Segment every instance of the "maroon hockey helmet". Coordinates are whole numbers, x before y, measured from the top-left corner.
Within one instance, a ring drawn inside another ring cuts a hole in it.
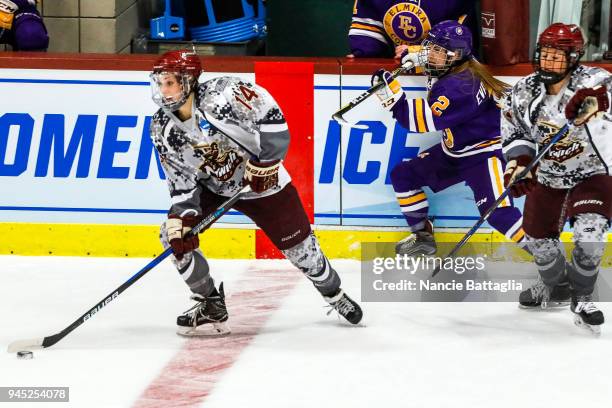
[[[198,78],[202,72],[202,66],[199,58],[194,52],[186,50],[175,50],[166,52],[155,61],[152,72],[150,76],[153,95],[153,101],[161,107],[173,110],[177,109],[183,105],[197,84]],[[168,95],[166,91],[162,92],[163,83],[168,75],[173,75],[180,87],[180,92]]]
[[[194,52],[186,50],[173,50],[165,53],[158,58],[154,64],[153,72],[170,72],[190,74],[196,78],[198,78],[202,71],[201,63],[199,57]]]
[[[562,80],[568,73],[576,68],[580,59],[584,55],[585,49],[585,41],[582,31],[579,26],[572,24],[554,23],[544,30],[540,35],[536,46],[534,58],[534,64],[538,75],[545,84],[553,84]],[[566,67],[560,72],[547,71],[541,68],[542,48],[551,48],[564,51],[566,56]]]

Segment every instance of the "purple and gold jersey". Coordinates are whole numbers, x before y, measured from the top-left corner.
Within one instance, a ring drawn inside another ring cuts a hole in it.
[[[419,45],[433,25],[442,21],[452,19],[456,20],[463,16],[467,15],[466,25],[474,32],[476,32],[474,9],[474,0],[356,0],[349,32],[349,41],[352,54],[358,57],[380,57],[393,56],[395,45]]]
[[[492,152],[501,149],[500,118],[500,109],[495,100],[486,90],[479,78],[474,76],[468,69],[460,73],[449,74],[439,79],[433,86],[427,98],[407,99],[400,100],[392,109],[393,117],[411,132],[420,133],[439,131],[443,131],[442,148],[446,154],[452,157],[465,157],[487,152]]]

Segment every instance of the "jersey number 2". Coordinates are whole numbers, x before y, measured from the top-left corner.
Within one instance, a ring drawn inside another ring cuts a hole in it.
[[[239,88],[246,101],[239,96],[241,95],[235,94],[235,96],[236,100],[242,104],[247,108],[252,111],[253,107],[247,103],[251,101],[251,100],[258,97],[257,93],[251,89],[243,85],[240,85]]]
[[[450,103],[449,99],[446,97],[442,95],[438,97],[436,102],[435,102],[431,105],[431,109],[434,115],[437,116],[441,116],[443,112],[443,111],[447,109]]]

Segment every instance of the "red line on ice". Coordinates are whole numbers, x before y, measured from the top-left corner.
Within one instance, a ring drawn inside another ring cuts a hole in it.
[[[137,408],[182,407],[198,407],[210,393],[222,375],[238,358],[243,349],[247,347],[265,324],[272,313],[279,308],[280,304],[302,277],[297,271],[256,270],[247,272],[244,279],[237,283],[237,288],[228,288],[232,293],[227,299],[228,311],[230,315],[229,324],[232,330],[230,336],[213,338],[190,338],[133,405]]]

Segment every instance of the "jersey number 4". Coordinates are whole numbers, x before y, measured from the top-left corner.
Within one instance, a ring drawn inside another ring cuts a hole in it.
[[[246,101],[237,93],[235,95],[236,100],[242,104],[247,108],[252,111],[253,107],[248,103],[253,99],[259,97],[256,92],[249,88],[243,85],[239,85],[239,89]]]

